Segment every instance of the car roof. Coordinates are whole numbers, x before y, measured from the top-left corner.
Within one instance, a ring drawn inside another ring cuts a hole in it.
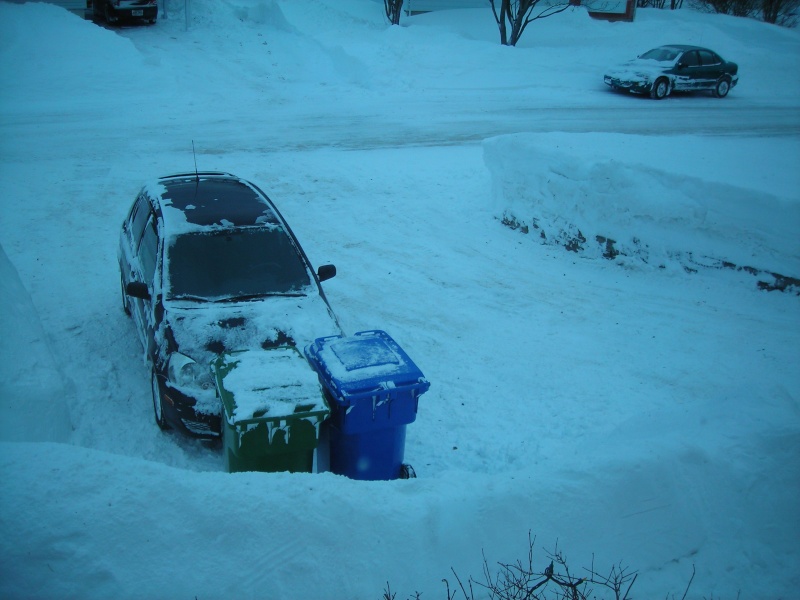
[[[697,50],[710,50],[706,48],[693,45],[679,44],[668,44],[661,47],[664,48],[669,48],[678,50],[682,51]]]
[[[252,184],[229,173],[217,172],[199,172],[168,175],[158,179],[158,194],[151,194],[161,210],[163,222],[167,228],[185,230],[226,227],[245,227],[275,225],[281,224],[277,211],[265,194]],[[178,210],[182,215],[173,214]]]

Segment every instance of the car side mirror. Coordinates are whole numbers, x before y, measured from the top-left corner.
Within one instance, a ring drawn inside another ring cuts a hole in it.
[[[335,266],[331,264],[323,265],[319,267],[317,272],[317,276],[320,282],[328,280],[336,276],[337,271]]]
[[[130,296],[144,300],[150,300],[151,297],[148,289],[145,283],[133,281],[126,285],[126,294]]]
[[[680,62],[676,65],[678,69],[682,69],[686,67],[685,63],[681,62]]]

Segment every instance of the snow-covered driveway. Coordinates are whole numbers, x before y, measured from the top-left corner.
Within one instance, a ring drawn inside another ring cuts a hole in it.
[[[622,235],[637,236],[656,212],[683,251],[732,246],[718,215],[745,232],[735,249],[759,267],[798,277],[797,208],[800,203],[800,38],[797,32],[742,19],[682,11],[640,10],[635,24],[599,23],[577,10],[533,24],[519,48],[501,48],[491,18],[472,10],[415,17],[396,29],[385,27],[380,3],[369,0],[195,0],[191,28],[177,12],[152,27],[108,31],[45,4],[0,5],[0,243],[4,252],[2,381],[42,381],[43,386],[4,387],[4,429],[0,502],[0,595],[7,597],[155,598],[162,597],[378,598],[387,581],[399,596],[444,597],[443,576],[480,574],[482,548],[491,563],[523,557],[529,529],[547,549],[558,540],[577,572],[593,560],[603,570],[620,560],[641,572],[634,589],[638,598],[679,597],[696,565],[691,597],[790,597],[798,587],[800,447],[800,306],[797,295],[759,292],[750,273],[709,269],[689,274],[665,251],[653,265],[585,258],[506,227],[499,220],[509,205],[535,216],[539,191],[562,208],[561,218],[619,227]],[[219,449],[159,431],[153,423],[148,374],[133,327],[122,313],[115,252],[120,223],[141,184],[157,175],[194,170],[193,141],[199,169],[229,171],[257,182],[279,206],[315,264],[335,263],[340,274],[323,286],[346,331],[385,329],[404,347],[432,383],[408,432],[406,455],[420,479],[404,482],[354,482],[330,475],[223,474]],[[707,96],[671,97],[661,102],[611,93],[602,83],[603,68],[679,38],[709,46],[741,64],[741,82],[724,101]],[[589,221],[582,207],[594,208],[600,196],[611,210]]]

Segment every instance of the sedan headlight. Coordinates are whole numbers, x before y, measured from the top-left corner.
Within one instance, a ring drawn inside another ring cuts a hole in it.
[[[168,369],[168,378],[171,383],[177,386],[184,386],[199,387],[203,389],[209,389],[213,384],[211,373],[208,368],[198,363],[191,358],[181,353],[175,352],[170,355]]]

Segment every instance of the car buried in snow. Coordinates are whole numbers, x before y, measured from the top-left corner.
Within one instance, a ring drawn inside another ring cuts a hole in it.
[[[604,83],[614,90],[650,95],[653,99],[662,99],[675,91],[680,92],[711,91],[717,98],[725,97],[731,89],[737,85],[739,77],[737,64],[723,59],[715,51],[696,46],[675,44],[663,46],[653,49],[618,67],[609,70],[604,76]]]
[[[343,333],[319,283],[337,274],[334,265],[323,265],[315,273],[293,232],[268,196],[253,184],[228,173],[204,172],[164,176],[142,187],[123,222],[118,252],[123,310],[132,317],[151,373],[152,398],[155,421],[163,429],[173,428],[194,437],[218,438],[221,426],[221,408],[210,365],[217,356],[231,351],[288,346],[302,347],[318,337]]]

